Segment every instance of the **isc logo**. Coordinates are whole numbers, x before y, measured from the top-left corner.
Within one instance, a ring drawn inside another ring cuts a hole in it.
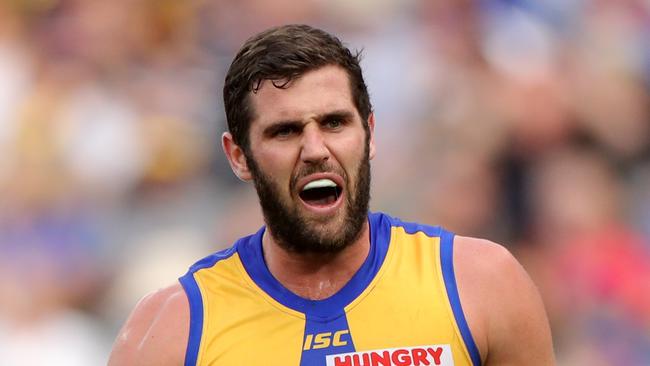
[[[344,346],[348,344],[347,340],[343,339],[344,336],[349,334],[349,330],[341,330],[334,332],[328,332],[312,334],[306,334],[303,350],[317,349],[321,349],[326,348],[331,346],[335,347]]]

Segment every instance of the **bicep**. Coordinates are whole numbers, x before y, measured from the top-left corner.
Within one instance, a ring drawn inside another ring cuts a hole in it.
[[[458,263],[458,277],[461,300],[467,304],[468,321],[472,320],[474,328],[478,330],[477,334],[486,365],[554,365],[554,359],[550,329],[543,304],[537,289],[528,275],[515,258],[503,246],[487,241],[461,237],[462,244],[458,246],[459,253],[454,255]]]
[[[554,365],[554,360],[550,328],[542,300],[536,287],[528,275],[518,262],[508,254],[508,258],[504,259],[506,263],[502,264],[503,278],[501,285],[496,286],[496,299],[495,310],[490,323],[491,337],[489,347],[493,350],[488,354],[487,365]]]
[[[147,296],[139,302],[118,334],[109,361],[109,366],[182,365],[183,363],[189,330],[189,305],[185,294],[180,286],[175,285]]]

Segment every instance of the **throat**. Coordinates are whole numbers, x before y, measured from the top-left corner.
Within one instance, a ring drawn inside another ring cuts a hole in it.
[[[309,300],[321,300],[331,297],[343,288],[352,278],[363,262],[365,256],[356,257],[347,247],[343,252],[331,253],[321,253],[299,254],[287,252],[282,250],[266,252],[265,257],[268,268],[275,278],[287,289],[296,295]]]
[[[300,297],[311,300],[322,300],[331,297],[344,287],[357,271],[360,265],[352,262],[346,261],[341,253],[335,254],[302,255],[297,258],[295,257],[284,263],[281,269],[269,267],[274,276],[289,290]]]
[[[263,257],[270,272],[286,289],[303,298],[311,300],[322,300],[330,297],[342,289],[352,278],[362,265],[370,252],[369,228],[367,224],[363,227],[361,234],[355,241],[341,251],[333,253],[298,253],[287,250],[277,243],[268,230],[262,240]]]
[[[319,280],[317,280],[310,283],[290,285],[292,284],[284,285],[293,293],[303,298],[310,300],[324,300],[336,294],[348,281],[333,281],[329,279]]]

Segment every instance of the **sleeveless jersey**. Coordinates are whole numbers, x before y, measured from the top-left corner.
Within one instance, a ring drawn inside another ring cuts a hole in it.
[[[369,217],[371,246],[368,257],[348,283],[334,295],[324,300],[306,300],[289,291],[272,276],[263,259],[262,244],[263,228],[253,235],[240,239],[230,248],[207,257],[194,264],[180,280],[190,303],[190,329],[185,365],[240,366],[404,366],[412,365],[480,366],[479,354],[462,311],[453,270],[453,234],[440,228],[404,222],[381,213],[370,213]]]

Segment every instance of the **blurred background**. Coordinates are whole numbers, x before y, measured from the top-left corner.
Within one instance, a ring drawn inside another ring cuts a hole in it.
[[[221,152],[220,135],[225,128],[221,90],[226,69],[241,43],[259,30],[285,23],[309,23],[339,35],[351,48],[364,49],[363,67],[376,113],[378,154],[373,163],[373,208],[405,219],[441,225],[460,234],[481,236],[504,244],[521,260],[541,290],[552,326],[559,365],[650,365],[650,0],[337,0],[272,0],[0,0],[0,365],[105,365],[115,334],[141,296],[174,281],[197,259],[230,245],[237,238],[259,228],[262,222],[253,187],[235,180]]]

